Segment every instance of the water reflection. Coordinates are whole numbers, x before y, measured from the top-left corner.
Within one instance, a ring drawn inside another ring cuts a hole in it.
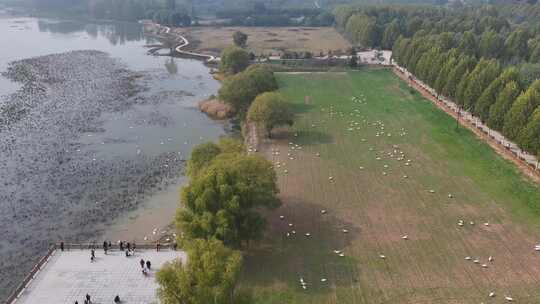
[[[178,68],[176,62],[176,61],[174,58],[170,57],[165,62],[165,67],[168,72],[172,75],[176,75],[178,72]]]
[[[142,25],[133,23],[119,22],[113,22],[104,24],[84,23],[76,21],[62,21],[38,20],[38,28],[40,32],[46,32],[56,34],[71,34],[84,32],[91,38],[95,39],[99,36],[106,37],[112,45],[122,45],[128,42],[146,40],[148,44],[154,40],[144,36]]]

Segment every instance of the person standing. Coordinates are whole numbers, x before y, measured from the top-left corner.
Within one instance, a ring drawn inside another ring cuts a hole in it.
[[[91,298],[89,294],[86,294],[86,301],[89,303],[91,303]]]
[[[146,262],[146,265],[149,271],[151,268],[151,263],[148,259]]]
[[[107,254],[108,248],[108,244],[105,240],[103,243],[103,246],[104,254]]]
[[[144,268],[145,264],[145,262],[142,258],[140,261],[141,268]]]

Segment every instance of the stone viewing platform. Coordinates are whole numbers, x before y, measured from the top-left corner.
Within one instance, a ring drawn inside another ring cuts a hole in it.
[[[158,303],[156,292],[158,286],[155,280],[156,271],[165,263],[179,258],[185,261],[187,255],[183,252],[164,248],[159,251],[155,249],[137,249],[132,256],[126,257],[124,251],[110,249],[105,256],[103,249],[95,249],[95,262],[91,262],[91,249],[73,249],[62,251],[58,249],[52,251],[26,286],[14,299],[9,300],[7,304],[28,304],[32,303],[49,304],[72,304],[76,302],[83,304],[87,293],[91,296],[92,303],[113,303],[116,295],[120,297],[121,303],[140,304]],[[146,276],[142,272],[142,268],[140,264],[141,259],[151,262],[151,267]]]

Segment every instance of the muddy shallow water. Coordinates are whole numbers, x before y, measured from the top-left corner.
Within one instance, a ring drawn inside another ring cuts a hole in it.
[[[178,189],[183,181],[184,162],[192,147],[200,142],[215,139],[224,133],[224,125],[210,120],[197,110],[196,102],[217,91],[218,85],[201,62],[192,60],[147,56],[144,44],[155,43],[142,34],[142,28],[136,24],[90,24],[21,18],[0,17],[0,73],[0,151],[0,301],[21,278],[50,243],[62,239],[77,242],[120,238],[141,240],[157,238],[163,226],[172,219],[178,200]]]

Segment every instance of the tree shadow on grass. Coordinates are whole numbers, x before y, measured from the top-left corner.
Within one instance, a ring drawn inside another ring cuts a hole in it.
[[[330,213],[322,214],[323,206],[300,201],[296,198],[286,199],[283,206],[277,210],[268,214],[267,232],[264,239],[257,244],[253,244],[244,254],[244,269],[242,275],[242,280],[248,287],[263,288],[275,288],[275,286],[286,286],[286,290],[322,294],[330,293],[334,287],[348,286],[357,281],[358,269],[357,260],[347,255],[347,249],[355,235],[359,233],[358,227],[335,216]],[[301,277],[307,284],[307,289],[303,290],[300,281]],[[339,256],[334,250],[344,250],[345,257]],[[349,231],[344,234],[343,229]],[[284,218],[280,219],[283,214]]]
[[[330,134],[321,132],[316,130],[305,130],[295,131],[288,128],[276,128],[272,133],[272,139],[277,140],[285,140],[292,141],[297,144],[304,146],[322,144],[328,144],[333,142],[333,138]]]

